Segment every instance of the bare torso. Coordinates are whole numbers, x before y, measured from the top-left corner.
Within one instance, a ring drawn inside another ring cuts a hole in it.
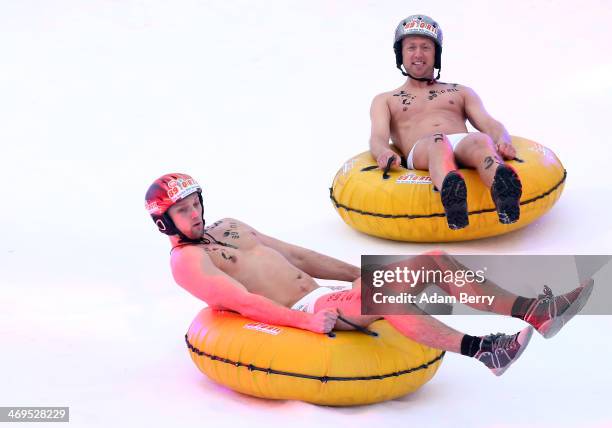
[[[408,88],[406,84],[396,90],[385,93],[386,102],[391,115],[390,126],[390,137],[396,147],[405,155],[407,154],[418,140],[436,133],[451,134],[467,132],[463,90],[460,84],[437,83],[421,88]]]
[[[213,243],[209,244],[198,244],[199,248],[206,252],[216,267],[242,284],[249,292],[266,297],[286,307],[290,307],[306,294],[318,287],[313,278],[293,265],[280,253],[271,247],[264,245],[258,237],[257,232],[248,226],[234,219],[222,219],[209,226],[205,231],[217,241],[228,244],[236,248],[229,247]]]

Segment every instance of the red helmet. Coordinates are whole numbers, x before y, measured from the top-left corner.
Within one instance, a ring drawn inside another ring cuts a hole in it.
[[[163,176],[154,181],[147,191],[145,198],[145,207],[153,219],[160,232],[169,235],[178,235],[185,240],[191,240],[177,229],[167,212],[171,206],[193,193],[197,191],[200,202],[203,207],[202,192],[202,188],[192,177],[186,174],[176,173],[170,173]],[[202,220],[205,225],[204,216],[202,212]]]

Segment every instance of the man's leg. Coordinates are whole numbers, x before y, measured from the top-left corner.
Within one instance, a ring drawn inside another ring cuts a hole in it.
[[[418,140],[414,147],[413,160],[414,167],[418,169],[428,169],[434,186],[439,189],[449,228],[454,230],[466,227],[469,223],[467,208],[467,189],[462,176],[457,171],[453,149],[447,137],[443,134],[438,133]]]
[[[498,334],[481,337],[467,335],[452,328],[425,313],[413,305],[407,305],[407,315],[389,315],[384,317],[389,323],[403,335],[415,341],[431,347],[457,353],[478,359],[499,376],[519,357],[529,341],[533,330],[531,326],[511,336]],[[335,308],[343,318],[354,324],[365,327],[381,317],[361,315],[361,279],[357,279],[351,290],[336,292],[322,296],[315,302],[315,312],[327,308]],[[353,328],[348,324],[338,321],[336,328],[347,330]]]
[[[513,168],[505,164],[490,137],[483,133],[470,133],[457,144],[454,151],[457,160],[463,165],[476,168],[484,184],[491,189],[491,195],[498,213],[499,221],[504,224],[510,224],[516,222],[520,216],[520,198],[522,194],[522,186],[519,178]]]
[[[512,312],[512,307],[519,296],[499,286],[491,280],[485,278],[484,282],[480,283],[475,280],[464,280],[465,283],[459,286],[455,283],[447,282],[435,282],[439,287],[449,295],[459,298],[461,293],[466,293],[471,296],[492,296],[494,298],[491,304],[485,303],[483,299],[476,302],[466,303],[469,307],[479,310],[504,315],[510,316]],[[472,269],[462,264],[456,259],[450,255],[442,251],[432,251],[397,263],[391,266],[406,267],[413,270],[420,270],[420,269],[445,272],[468,271]],[[414,289],[416,294],[420,293],[428,284],[428,282],[420,281]]]
[[[528,298],[517,295],[499,286],[491,280],[485,278],[485,282],[471,281],[465,280],[461,286],[448,282],[435,282],[438,286],[448,294],[459,298],[461,293],[466,293],[471,296],[490,296],[494,297],[491,304],[480,301],[465,304],[475,309],[518,318],[527,322],[537,329],[544,337],[549,338],[553,336],[575,315],[584,307],[593,289],[593,281],[589,280],[575,289],[562,295],[554,296],[549,288],[545,287],[544,293],[536,298]],[[391,270],[407,268],[414,271],[424,270],[437,271],[466,271],[471,270],[450,255],[441,251],[432,251],[384,267],[384,269]],[[420,281],[407,291],[415,295],[419,294],[429,283],[425,281]]]
[[[416,169],[428,170],[434,185],[438,189],[442,188],[443,181],[448,173],[457,169],[452,146],[444,134],[435,134],[419,139],[415,145],[415,151],[413,155],[413,164]]]
[[[470,133],[459,142],[454,149],[454,153],[458,161],[463,165],[476,168],[485,186],[490,188],[492,184],[497,166],[504,164],[504,161],[498,153],[492,140],[487,134],[478,132]]]
[[[495,296],[491,305],[485,303],[483,298],[477,302],[465,303],[471,307],[478,310],[511,316],[513,304],[519,296],[499,287],[496,283],[486,278],[481,284],[475,280],[466,280],[460,287],[456,283],[439,281],[429,281],[421,275],[408,291],[415,296],[424,291],[431,283],[438,286],[449,295],[459,298],[461,293],[466,293],[471,296]],[[394,263],[378,267],[381,269],[395,271],[398,267],[401,271],[405,268],[416,272],[420,271],[441,272],[449,271],[453,272],[470,270],[472,269],[463,265],[450,255],[442,251],[431,251]],[[387,286],[395,286],[393,282],[386,282]]]
[[[321,297],[315,302],[315,312],[328,308],[336,308],[341,316],[350,322],[361,327],[366,327],[375,321],[384,318],[397,328],[395,324],[399,324],[398,330],[404,335],[420,343],[439,349],[459,353],[461,349],[461,341],[464,334],[448,326],[422,311],[414,305],[408,305],[407,314],[394,316],[366,315],[361,315],[361,277],[353,282],[353,289],[328,294]],[[354,330],[352,326],[338,320],[335,328],[339,330]]]

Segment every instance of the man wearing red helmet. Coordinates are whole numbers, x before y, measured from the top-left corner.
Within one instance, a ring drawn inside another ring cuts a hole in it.
[[[402,86],[394,90],[377,95],[372,102],[370,150],[380,168],[404,168],[429,170],[434,186],[439,189],[449,228],[455,230],[468,226],[467,190],[463,177],[457,170],[459,165],[476,169],[485,185],[491,189],[491,195],[501,223],[508,224],[516,222],[520,216],[520,201],[522,186],[518,176],[512,167],[504,163],[504,159],[514,159],[516,154],[508,133],[502,124],[488,114],[477,94],[470,88],[462,85],[439,82],[441,66],[442,40],[442,31],[438,23],[424,15],[413,15],[400,22],[395,32],[394,47],[397,68],[408,78]],[[467,119],[479,132],[468,133],[465,123]],[[401,154],[401,158],[389,147],[390,140]],[[434,69],[438,69],[438,76],[434,79]]]
[[[175,282],[213,308],[233,310],[256,321],[299,328],[321,333],[336,329],[362,328],[382,317],[361,315],[361,281],[359,268],[313,251],[272,238],[235,219],[225,218],[205,227],[202,189],[193,178],[185,174],[174,173],[162,176],[149,187],[145,197],[145,206],[160,231],[169,236],[171,247],[171,268]],[[487,280],[479,288],[472,284],[472,293],[496,295],[496,304],[468,304],[477,309],[521,318],[531,325],[514,335],[497,334],[480,337],[460,333],[421,311],[415,305],[407,305],[408,315],[393,315],[384,317],[402,334],[425,345],[474,357],[485,364],[497,375],[501,375],[520,355],[529,341],[534,327],[545,337],[552,337],[585,303],[592,289],[591,282],[557,298],[548,290],[537,298],[531,299],[513,295]],[[466,269],[444,253],[430,253],[397,263],[415,270],[424,267],[436,269]],[[313,278],[327,279],[351,282],[351,288],[341,291],[319,286]],[[454,296],[459,288],[441,282],[440,287]],[[418,294],[418,288],[411,293]]]

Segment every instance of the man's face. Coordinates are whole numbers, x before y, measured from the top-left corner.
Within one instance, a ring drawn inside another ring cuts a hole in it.
[[[418,36],[408,36],[402,40],[402,52],[404,68],[412,75],[416,77],[430,77],[433,72],[433,68],[435,60],[435,44],[430,38]]]
[[[197,192],[188,196],[171,207],[168,211],[168,213],[175,225],[182,233],[191,239],[197,239],[203,236],[204,229],[204,225],[202,221],[203,209]]]

